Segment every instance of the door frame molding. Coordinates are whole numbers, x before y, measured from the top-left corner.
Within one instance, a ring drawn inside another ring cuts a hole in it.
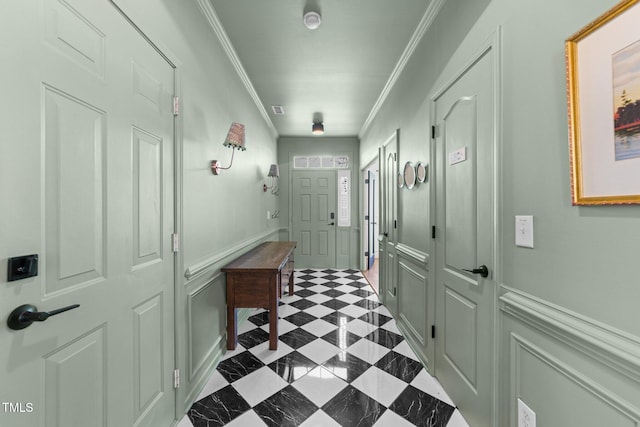
[[[184,119],[182,114],[173,115],[173,197],[174,205],[173,209],[174,221],[173,228],[178,237],[178,251],[173,253],[174,259],[174,312],[173,316],[174,330],[174,369],[178,369],[182,373],[188,372],[187,333],[183,309],[186,305],[188,297],[184,284],[186,280],[183,269],[184,263],[183,243],[182,238],[184,229],[183,224],[183,169],[182,164]],[[174,80],[173,85],[174,96],[179,100],[183,100],[183,73],[182,62],[166,45],[157,43],[161,38],[141,19],[120,0],[107,0],[122,16],[158,53],[173,69]],[[186,380],[178,388],[174,388],[174,421],[179,421],[186,412],[188,393],[190,388]],[[182,376],[183,380],[187,378],[186,374]]]
[[[503,221],[501,208],[503,204],[502,185],[503,181],[502,158],[503,140],[502,115],[503,109],[502,86],[502,27],[498,26],[492,33],[479,44],[474,41],[478,38],[467,37],[457,49],[449,63],[445,66],[435,84],[434,89],[429,96],[429,117],[431,125],[436,125],[436,112],[435,107],[437,99],[452,86],[490,50],[493,54],[493,94],[494,100],[493,123],[494,134],[493,143],[493,157],[494,167],[492,179],[494,198],[492,209],[494,232],[492,243],[493,251],[492,255],[495,263],[492,275],[494,286],[492,293],[492,324],[491,367],[492,371],[491,398],[491,425],[495,427],[500,423],[498,418],[500,401],[499,396],[500,383],[504,374],[499,373],[499,350],[501,342],[499,331],[499,307],[498,303],[499,291],[503,286],[503,235],[501,225]],[[435,137],[431,137],[430,156],[433,159],[430,174],[432,178],[432,190],[430,200],[430,216],[436,221],[436,207],[437,193],[435,183],[436,154]],[[429,275],[429,279],[437,287],[436,276],[436,268],[432,268]],[[432,252],[435,257],[443,255],[437,253],[437,247],[432,239]],[[434,371],[436,361],[437,355],[434,360]]]
[[[386,183],[388,171],[386,169],[386,149],[390,144],[395,143],[396,155],[396,162],[398,162],[400,147],[400,129],[396,129],[380,146],[378,155],[379,163],[379,213],[378,217],[379,231],[383,233],[382,226],[386,227],[387,215],[387,206],[389,202],[386,193]],[[379,294],[384,305],[387,306],[386,293],[389,285],[387,282],[387,270],[388,268],[386,256],[386,249],[382,249],[386,242],[379,245],[379,254],[385,253],[385,257],[379,257]],[[395,206],[395,215],[398,216],[397,192],[396,191]],[[397,232],[393,233],[394,242],[394,246],[397,245]],[[389,310],[393,313],[397,313],[397,306],[393,310]],[[395,180],[397,178],[391,177]]]
[[[378,181],[378,188],[377,195],[379,198],[380,190],[379,180],[380,176],[380,154],[379,152],[369,160],[359,171],[359,187],[361,190],[359,200],[359,214],[360,219],[359,223],[361,232],[359,241],[361,246],[359,251],[360,269],[364,271],[368,270],[368,261],[364,254],[364,251],[366,242],[364,239],[365,233],[365,229],[367,226],[366,220],[364,218],[365,211],[367,207],[364,202],[365,195],[363,190],[365,183],[365,172],[374,165],[378,165],[378,173],[377,177]],[[377,218],[379,219],[380,206],[378,207]],[[378,197],[378,204],[380,204],[380,200]]]

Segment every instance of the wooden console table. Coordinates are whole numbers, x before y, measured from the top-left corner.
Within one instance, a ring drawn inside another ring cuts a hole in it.
[[[278,310],[279,300],[282,295],[282,285],[288,283],[289,287],[289,295],[293,295],[293,252],[296,246],[296,242],[265,242],[235,260],[221,269],[221,271],[227,273],[226,279],[227,301],[227,349],[232,350],[237,347],[237,308],[264,308],[269,310],[269,349],[273,350],[277,349],[278,337]]]

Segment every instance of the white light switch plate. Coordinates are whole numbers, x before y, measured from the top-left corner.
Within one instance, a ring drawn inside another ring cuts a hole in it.
[[[533,223],[533,216],[515,216],[515,245],[521,247],[534,248]]]
[[[466,147],[462,147],[448,154],[449,166],[466,161],[467,156],[467,152]]]

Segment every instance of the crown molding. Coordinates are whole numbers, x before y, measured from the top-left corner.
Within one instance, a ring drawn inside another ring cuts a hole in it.
[[[375,117],[386,100],[389,94],[399,78],[407,63],[411,57],[428,28],[430,27],[446,0],[432,0],[424,14],[418,26],[412,36],[385,85],[363,125],[358,135],[361,140],[362,138]]]
[[[271,131],[274,138],[278,138],[279,134],[270,118],[259,97],[236,52],[229,38],[220,21],[214,8],[209,0],[194,0],[214,31],[227,55],[250,96],[253,100],[268,127]]]

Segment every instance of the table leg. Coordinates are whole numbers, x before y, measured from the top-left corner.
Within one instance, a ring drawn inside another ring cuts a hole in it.
[[[294,270],[292,270],[290,275],[289,276],[289,294],[291,297],[294,293]]]
[[[277,350],[278,340],[278,310],[279,292],[281,292],[280,274],[274,274],[272,277],[269,305],[269,350]]]
[[[231,305],[227,305],[227,350],[235,350],[237,343],[237,309]]]

